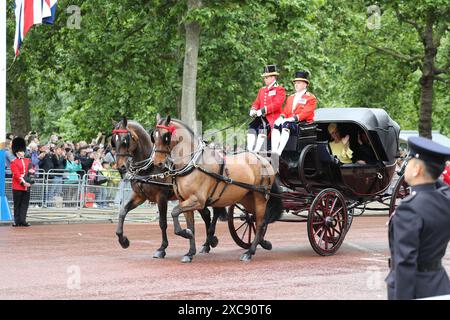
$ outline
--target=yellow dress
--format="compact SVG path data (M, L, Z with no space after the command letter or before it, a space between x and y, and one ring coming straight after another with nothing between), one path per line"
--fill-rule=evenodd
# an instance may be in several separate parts
M340 161L345 164L352 163L352 159L353 151L348 147L346 150L342 141L341 141L337 143L335 141L331 141L329 144L333 155L337 156Z

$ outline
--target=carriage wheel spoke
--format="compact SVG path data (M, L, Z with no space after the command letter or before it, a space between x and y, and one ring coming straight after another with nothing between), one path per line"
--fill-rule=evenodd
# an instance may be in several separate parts
M250 225L248 229L249 230L248 237L248 243L251 243L251 238L252 230L252 226Z
M338 233L339 236L341 236L341 232L339 231L334 227L332 227L333 230Z
M318 244L320 248L321 246L321 244L323 240L323 236L325 233L326 232L322 232L319 238L319 243Z
M245 225L247 225L247 222L243 222L239 227L235 229L237 233L238 230L239 232L239 229L243 227Z
M251 228L253 229L254 233L255 235L256 233L256 225L253 223L251 223Z
M330 196L331 195L327 194L325 200L325 204L326 216L329 216L330 214Z
M333 244L334 246L334 235L331 230L333 229L327 229L328 237L329 241L326 242Z
M333 215L334 213L334 209L338 199L339 198L335 198L330 209L330 215Z
M321 226L323 227L320 227L315 231L313 235L316 236L317 235L319 231L320 231L325 227Z
M341 212L343 208L344 207L340 207L338 210L331 213L331 216L335 216L339 214L339 212Z
M317 213L317 209L320 209L320 210L323 214L325 211L323 203L323 199L320 199L322 200L318 203L318 207L320 208L317 208L315 212Z
M241 239L244 243L244 238L246 234L248 228L248 224L246 224L246 226L242 235Z

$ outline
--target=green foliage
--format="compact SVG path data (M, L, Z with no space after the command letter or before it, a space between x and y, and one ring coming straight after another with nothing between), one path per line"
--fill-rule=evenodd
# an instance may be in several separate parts
M58 4L58 12L55 26L34 26L25 39L19 58L12 65L13 50L8 51L8 65L12 64L8 75L8 92L10 100L21 80L27 82L33 127L47 135L57 131L69 139L88 139L96 135L98 131L111 131L111 118L118 120L123 115L141 122L148 128L154 125L156 113L179 116L184 48L184 22L197 21L201 26L200 45L197 82L197 118L202 121L204 129L219 128L240 121L246 114L262 83L261 72L264 64L277 64L281 71L279 82L292 92L292 76L297 69L310 71L311 84L310 89L319 99L319 107L360 106L385 108L404 129L416 129L418 120L420 70L415 62L405 63L391 56L376 54L367 43L392 48L406 55L420 54L423 48L414 29L409 25L398 22L392 8L381 2L382 13L380 29L368 29L367 22L370 16L366 8L372 3L354 3L346 1L314 0L223 1L203 0L204 6L187 14L186 2L173 0L122 1L78 0L60 0ZM444 83L435 84L433 121L435 129L450 135L449 94ZM406 1L398 1L398 9L421 22L419 13L437 7L443 12L447 12L448 0L414 2L416 9ZM71 5L79 6L81 13L80 28L69 28L67 23L71 16L66 10ZM449 45L448 35L443 37L437 61L442 64L448 59ZM8 7L8 48L12 47L14 28L13 9Z

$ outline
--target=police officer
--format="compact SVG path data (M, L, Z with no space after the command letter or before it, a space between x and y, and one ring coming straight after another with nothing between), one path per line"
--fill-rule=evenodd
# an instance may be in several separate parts
M390 272L386 279L388 295L388 299L411 299L450 294L450 283L448 275L442 265L442 260L450 239L450 188L437 180L444 169L446 159L450 159L450 149L428 139L420 137L412 137L408 139L409 151L409 158L405 172L405 180L411 187L411 195L403 199L389 220L389 245L391 256L389 260Z
M247 149L250 151L259 152L261 149L273 126L275 121L280 115L285 98L285 89L277 83L277 77L279 74L276 65L265 65L262 76L264 79L265 87L260 88L257 96L251 107L249 115L255 119L250 123L247 138Z
M35 173L30 164L31 160L29 158L25 158L26 146L25 140L21 137L17 137L12 140L12 151L16 158L11 162L12 182L13 199L14 209L14 220L13 227L23 226L27 227L31 225L26 222L26 217L30 199L30 189L32 181L29 175Z

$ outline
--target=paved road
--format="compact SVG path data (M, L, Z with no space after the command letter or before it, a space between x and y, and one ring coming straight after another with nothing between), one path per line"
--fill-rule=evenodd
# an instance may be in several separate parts
M125 226L125 234L130 238L131 244L127 250L122 249L116 241L114 224L37 225L27 228L0 227L0 299L259 299L386 299L384 280L387 273L387 229L385 225L387 217L373 216L356 217L344 243L336 255L329 257L321 257L314 253L308 242L305 224L280 222L270 225L266 238L273 243L273 251L266 251L260 248L250 263L239 262L239 257L243 250L236 246L229 235L226 223L219 222L218 229L219 245L210 254L204 255L197 254L191 264L181 264L180 257L187 252L188 241L172 234L173 227L169 225L169 235L170 245L165 260L152 259L153 251L161 244L158 223L130 223ZM204 228L199 221L197 225L197 246L199 249L204 238ZM444 260L445 267L450 271L450 258L448 254Z

